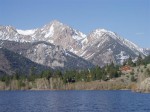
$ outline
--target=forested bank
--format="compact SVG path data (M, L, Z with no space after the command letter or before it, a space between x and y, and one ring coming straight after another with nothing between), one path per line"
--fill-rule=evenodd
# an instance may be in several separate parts
M33 67L29 75L22 75L18 73L15 74L11 76L5 75L0 77L0 90L72 90L70 89L81 90L83 89L88 90L107 90L114 89L112 90L121 89L136 89L142 81L150 76L150 71L149 62L150 58L148 57L147 56L144 60L139 56L138 60L134 63L130 57L124 64L120 66L113 63L109 65L102 67L97 66L87 70L73 70L63 71L63 72L59 70L54 71L46 70L41 72L41 74L35 74L34 69ZM129 68L127 69L123 69L127 67Z

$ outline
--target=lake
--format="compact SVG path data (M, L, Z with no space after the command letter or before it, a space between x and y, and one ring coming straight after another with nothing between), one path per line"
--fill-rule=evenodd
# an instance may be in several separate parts
M0 112L150 112L150 94L135 93L130 91L123 91L119 90L115 91L97 91L99 90L91 91L76 91L72 90L74 91L0 91Z

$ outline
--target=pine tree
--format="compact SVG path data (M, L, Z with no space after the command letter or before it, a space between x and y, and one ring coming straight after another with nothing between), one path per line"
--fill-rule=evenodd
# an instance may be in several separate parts
M42 78L46 78L48 81L52 76L52 74L50 70L46 70L42 72L41 76Z
M141 55L139 54L136 64L138 66L142 64L143 64L143 60Z
M127 61L127 64L131 66L135 65L134 64L132 60L131 56L130 56Z

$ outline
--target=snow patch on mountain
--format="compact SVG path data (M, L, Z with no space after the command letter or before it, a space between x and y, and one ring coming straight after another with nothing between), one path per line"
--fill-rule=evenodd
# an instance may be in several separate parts
M82 39L86 38L86 35L79 31L73 29L74 33L72 36L72 38L78 41Z
M112 52L111 48L107 49L108 50L108 52Z
M46 38L51 37L52 37L54 33L54 28L53 24L52 24L47 34L46 33L44 37Z
M68 56L75 58L76 58L76 57L72 55L65 50L65 55Z
M143 48L141 48L132 42L126 39L124 39L123 43L131 49L133 50L137 50L138 52L134 52L138 55L140 51L141 54L142 52L144 55Z
M31 35L35 33L36 29L32 30L23 30L17 29L17 32L22 35Z
M77 54L78 51L74 50L71 46L71 49L69 51L73 53Z
M129 58L129 54L128 56L124 51L121 51L117 56L116 54L117 59L121 60L120 61L120 64L124 64L122 63Z
M49 40L47 41L51 43L54 44L54 41L52 40Z
M76 40L81 40L82 38L82 37L75 35L73 35L72 38Z
M93 53L88 55L84 58L87 59L88 59L92 57L92 55L93 57L95 53Z
M86 55L84 54L88 51L84 51L80 56L82 57L84 55Z
M83 44L87 44L88 43L88 39L86 38L82 40L81 43Z

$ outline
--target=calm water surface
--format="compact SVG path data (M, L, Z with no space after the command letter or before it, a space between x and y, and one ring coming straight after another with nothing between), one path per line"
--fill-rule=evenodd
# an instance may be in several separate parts
M0 91L0 112L150 112L150 94L132 93L134 92L126 91Z

